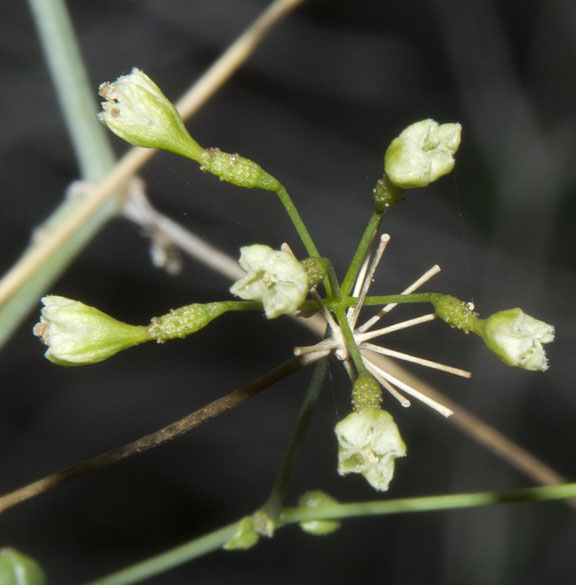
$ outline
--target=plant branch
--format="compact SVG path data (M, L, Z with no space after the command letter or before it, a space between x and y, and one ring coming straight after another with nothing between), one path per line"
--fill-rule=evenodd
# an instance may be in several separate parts
M90 582L84 585L128 585L139 582L219 549L232 537L237 527L237 523L232 523L187 543L116 572Z
M302 507L281 509L279 527L295 523L346 518L461 509L501 504L528 502L541 502L576 497L576 483L562 485L521 489L496 492L481 492L389 500L327 504L317 508ZM235 522L189 542L117 572L84 584L85 585L130 585L169 570L220 548L230 539L237 527Z
M183 418L163 428L120 447L113 449L56 473L50 475L0 497L0 514L10 508L60 485L66 481L84 475L89 472L120 461L166 443L196 428L206 422L241 404L286 377L326 356L328 352L291 358L252 382L214 401Z
M280 520L282 524L295 523L316 520L340 519L353 517L447 510L486 506L498 504L542 501L572 498L576 498L576 483L569 483L560 485L501 491L455 494L363 502L327 504L318 508L286 508L281 512Z
M116 211L116 207L109 208L107 204L120 191L125 188L129 179L154 155L155 151L138 148L132 148L111 172L78 204L71 209L64 203L66 213L62 214L62 205L49 220L50 229L45 231L42 237L33 242L0 282L0 343L5 342L51 284L64 270L98 230ZM275 0L216 61L182 98L177 105L184 118L191 116L215 93L250 56L275 24L305 0ZM84 227L93 216L95 221L89 234ZM75 87L64 87L64 91L77 91ZM43 0L36 0L41 5Z
M313 412L319 398L329 364L328 359L324 359L317 364L299 413L298 417L288 448L283 460L271 493L263 509L274 522L276 521L285 498L293 467Z

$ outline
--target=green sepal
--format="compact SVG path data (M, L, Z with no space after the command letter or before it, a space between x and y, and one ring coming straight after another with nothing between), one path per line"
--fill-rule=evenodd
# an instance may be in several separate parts
M404 199L404 190L393 184L386 175L382 179L378 180L373 190L373 194L376 211L381 214L394 207L401 201Z
M200 167L202 171L209 172L217 176L223 181L231 183L237 186L248 188L259 188L276 192L280 187L279 182L265 171L255 162L236 154L231 154L223 152L218 148L209 148L204 151L199 159Z
M315 288L322 283L330 268L330 261L328 258L320 257L309 257L302 260L301 262L308 276L308 280L310 288Z
M149 334L160 344L170 339L179 338L183 338L198 331L206 326L213 320L221 315L228 310L228 303L224 302L215 302L211 303L196 303L172 310L168 313L162 316L153 318L148 329Z
M433 305L437 316L449 325L462 331L467 334L474 330L479 317L473 310L469 304L451 295L446 295L435 293L429 295L430 301Z
M362 371L354 382L352 390L352 404L355 411L364 409L365 408L379 408L382 401L382 391L380 386L374 377L368 371Z

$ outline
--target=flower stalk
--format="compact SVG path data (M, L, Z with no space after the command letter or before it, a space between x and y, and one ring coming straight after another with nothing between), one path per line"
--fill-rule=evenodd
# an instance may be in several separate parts
M250 188L258 188L275 192L285 209L310 256L320 256L317 248L289 195L285 188L271 175L255 162L239 155L223 152L218 148L203 149L189 134L177 110L154 82L141 70L134 68L130 74L119 77L114 83L106 82L100 85L98 94L105 99L98 117L111 131L127 142L136 146L166 150L193 160L199 164L202 171L214 174L222 180L241 187Z

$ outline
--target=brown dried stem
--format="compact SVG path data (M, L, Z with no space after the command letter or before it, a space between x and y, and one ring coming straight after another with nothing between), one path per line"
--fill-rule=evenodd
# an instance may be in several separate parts
M230 410L302 368L318 361L330 353L326 352L291 358L250 383L233 391L175 422L161 429L122 446L108 451L29 484L0 497L0 514L12 507L56 487L69 480L82 476L89 472L118 462L131 456L139 454L166 443L196 428L206 422Z

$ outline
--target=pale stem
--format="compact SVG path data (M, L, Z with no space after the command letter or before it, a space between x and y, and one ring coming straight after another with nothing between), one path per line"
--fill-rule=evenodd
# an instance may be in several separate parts
M331 338L329 338L318 343L312 346L298 346L294 348L293 352L295 356L297 356L326 350L330 351L339 347L340 347L340 344Z
M82 230L84 225L107 201L115 196L125 185L127 181L157 152L151 149L132 148L128 152L106 177L78 207L56 224L44 236L41 244L33 245L9 271L0 282L0 305L2 305L30 281L30 286L34 289L27 297L26 307L18 308L17 318L10 322L10 329L5 324L2 335L7 336L25 317L42 293L73 258L74 253L67 248L78 249L78 242L73 242L73 236ZM176 105L182 114L183 118L187 118L199 109L225 82L251 54L275 24L305 0L275 0L216 61L190 89ZM56 254L62 254L67 260L37 281L32 282L33 276ZM82 241L79 250L87 243Z
M400 293L404 295L412 293L440 272L441 268L437 265L435 265L427 271L417 280ZM364 332L371 328L374 324L395 307L396 307L398 303L390 303L382 308L378 313L357 329L357 332Z
M383 234L380 238L378 246L370 264L370 266L367 272L363 277L363 281L358 301L356 306L349 308L353 311L349 310L347 316L351 329L354 329L365 299L372 282L375 272L380 262L384 252L390 240L390 236L387 234Z
M382 347L369 343L364 343L359 346L362 349L368 349L377 353L384 355L424 366L433 369L435 369L458 376L466 378L470 378L472 374L468 371L464 370L444 364L400 352Z
M367 255L360 268L357 279L356 279L353 290L351 294L352 297L358 297L360 293L368 268L369 260L371 259ZM350 320L350 316L355 312L355 306L350 306L347 311L347 319Z
M341 329L339 325L324 304L322 299L315 289L312 293L321 308L322 314L329 326L331 331L331 335L337 349L336 355L343 365L350 379L354 379L354 371L351 364L346 342Z
M217 248L209 244L193 233L185 229L170 218L165 216L152 207L144 192L144 186L141 181L134 179L131 183L122 211L124 217L154 233L165 234L169 241L194 258L216 272L234 280L241 278L245 273L240 267L237 261Z
M373 242L378 232L374 232L370 243L366 251L365 256L360 267L358 274L354 283L353 291L351 296L358 297L365 281L366 275L370 261L370 251L373 245ZM354 311L354 307L349 307L347 314L347 319Z
M251 397L268 388L307 365L316 363L330 352L319 352L290 359L244 386L212 402L181 419L127 444L85 460L64 470L47 476L0 497L0 514L9 508L58 486L66 481L83 475L91 471L117 462L134 455L140 454L150 449L174 439L196 428L211 419L244 402Z

